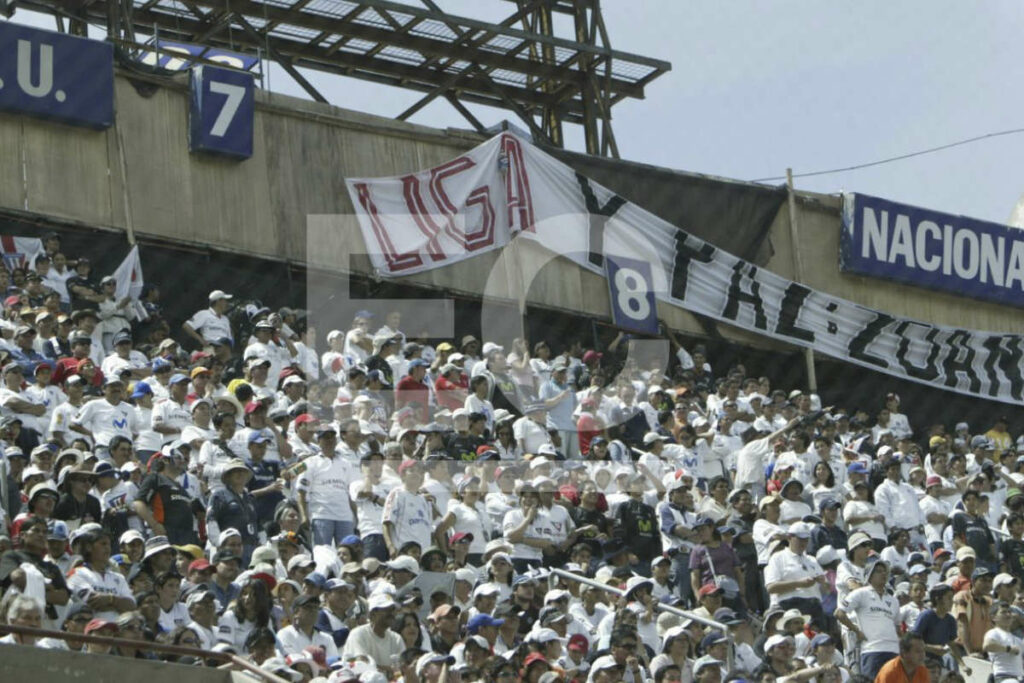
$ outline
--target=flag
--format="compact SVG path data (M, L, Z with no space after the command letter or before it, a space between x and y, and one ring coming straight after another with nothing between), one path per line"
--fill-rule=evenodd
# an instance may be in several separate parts
M34 267L35 260L44 250L42 241L37 238L2 235L0 239L0 244L4 265L9 271L19 268Z
M127 296L132 298L132 302L127 310L129 320L146 320L148 315L144 307L139 301L144 282L139 254L137 246L133 246L123 261L113 274L117 284L115 293L118 300L122 299Z

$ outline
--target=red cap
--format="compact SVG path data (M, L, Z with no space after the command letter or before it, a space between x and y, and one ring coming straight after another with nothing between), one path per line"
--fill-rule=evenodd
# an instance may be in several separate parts
M476 455L478 456L482 455L487 452L495 450L493 447L487 444L484 444L477 447L476 451Z
M277 584L275 577L265 572L257 572L250 575L250 578L258 579L264 583L269 591L273 591Z
M246 404L244 411L246 415L251 414L260 408L264 407L262 403L258 401L253 400Z
M932 475L927 478L926 483L926 489L932 486L941 485L942 483L941 477L936 475Z
M548 665L548 661L540 652L535 652L530 654L524 659L523 664L524 669L530 666L534 663L538 662L542 662Z
M7 307L12 307L18 304L21 298L17 295L13 295L4 299L4 305Z
M296 424L313 423L317 420L313 416L307 413L304 413L296 417L293 421L295 425Z
M569 638L567 645L568 650L576 650L585 653L589 650L589 644L587 639L584 635L577 633Z
M451 536L450 541L451 544L455 544L464 541L470 544L474 539L473 534L468 532L457 532Z
M201 558L190 563L188 567L188 572L197 571L205 571L211 569L216 573L216 568L206 558Z
M398 470L398 474L401 475L410 468L420 464L419 461L410 459L404 461L399 465Z
M588 350L583 354L582 361L588 364L594 361L599 360L603 357L603 354L592 350Z
M708 595L722 592L721 588L712 583L707 583L700 587L698 594L700 598Z
M116 623L97 618L94 618L88 622L84 630L85 635L96 631L105 630L111 630L117 633L118 629Z
M933 559L937 559L942 556L947 556L952 554L951 552L943 547L940 547L935 550L933 554Z
M212 354L202 351L196 351L191 354L190 359L190 364L196 364L200 361L204 359L212 357Z

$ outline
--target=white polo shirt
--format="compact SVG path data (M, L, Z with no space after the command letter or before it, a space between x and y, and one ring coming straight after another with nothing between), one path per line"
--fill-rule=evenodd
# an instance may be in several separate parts
M813 557L809 557L805 554L797 555L787 548L775 553L768 561L764 573L765 586L775 583L792 581L806 578L823 576L824 572ZM772 606L776 605L781 601L793 598L802 598L820 600L822 596L819 585L815 584L809 587L798 588L782 593L770 593Z
M895 597L887 594L881 595L872 587L866 586L853 591L847 596L846 604L842 609L850 615L854 616L857 624L867 639L861 646L861 651L865 653L888 652L895 654L899 652L899 641L898 628L900 621L900 607Z
M431 535L434 527L432 505L419 493L411 493L403 487L397 487L390 492L386 499L382 515L382 522L391 522L394 528L392 540L396 549L413 540L420 545L421 549L426 549L432 545Z
M170 398L156 401L152 409L151 420L151 426L163 425L161 426L176 429L177 434L161 434L164 445L180 438L181 430L193 424L190 410L187 404L176 402Z
M289 625L277 632L277 638L280 649L286 654L294 654L302 652L307 646L315 646L324 648L326 656L330 658L338 656L337 648L332 638L314 629L311 636L307 636L293 625Z

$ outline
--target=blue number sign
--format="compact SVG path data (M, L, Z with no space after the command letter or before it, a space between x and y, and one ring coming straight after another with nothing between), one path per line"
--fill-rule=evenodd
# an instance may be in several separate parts
M25 114L69 124L104 130L114 123L114 93L113 48L110 44L38 29L9 22L0 22L0 110Z
M227 69L203 65L193 68L191 78L190 147L192 151L210 152L242 159L252 157L254 120L254 83L252 75Z
M640 333L654 335L658 333L658 323L656 305L653 289L650 263L624 257L606 255L605 261L607 278L609 285L613 323L618 327Z

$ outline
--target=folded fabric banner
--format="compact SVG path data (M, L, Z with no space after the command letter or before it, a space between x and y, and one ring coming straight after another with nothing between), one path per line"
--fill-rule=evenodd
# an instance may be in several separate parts
M36 256L45 253L42 242L39 238L23 237L18 237L5 235L0 237L0 248L2 252L4 264L9 271L18 268L34 268Z
M1020 401L1024 392L1024 345L1020 336L941 327L879 312L785 279L704 242L599 185L524 140L504 132L454 160L437 167L399 177L346 180L373 266L381 277L395 277L443 267L504 246L515 238L529 239L595 273L605 274L605 257L618 257L651 263L650 281L632 277L633 290L618 290L619 310L640 310L629 301L654 293L658 299L742 328L896 376L963 393L1009 402Z

